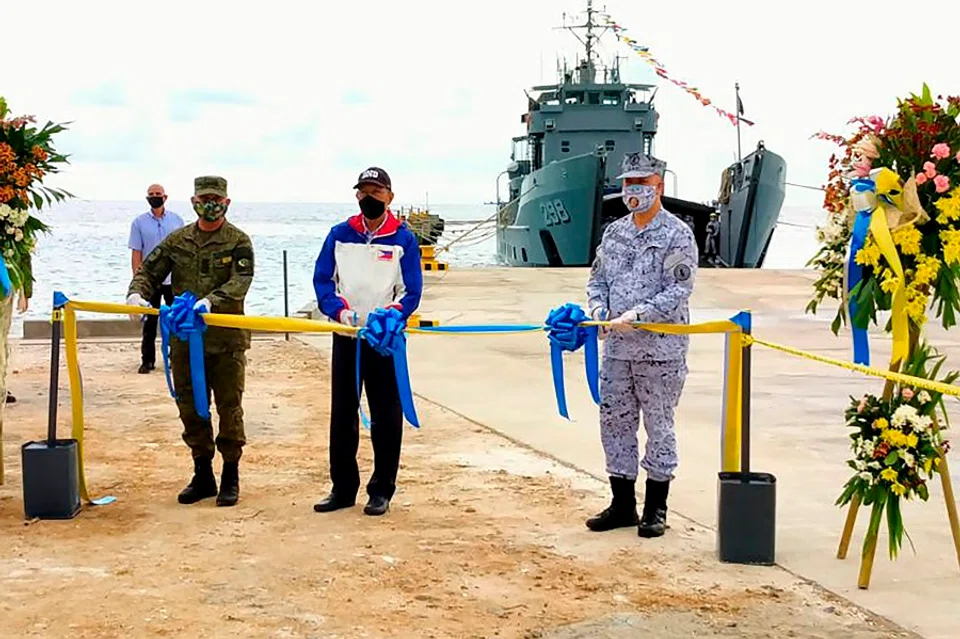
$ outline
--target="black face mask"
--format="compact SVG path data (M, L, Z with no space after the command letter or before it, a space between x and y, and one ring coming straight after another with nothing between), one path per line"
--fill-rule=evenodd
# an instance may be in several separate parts
M371 220L376 219L383 215L386 208L386 204L370 195L368 195L359 201L359 206L364 217Z
M147 198L148 202L153 209L158 209L163 206L164 201L163 197L156 196L152 196Z

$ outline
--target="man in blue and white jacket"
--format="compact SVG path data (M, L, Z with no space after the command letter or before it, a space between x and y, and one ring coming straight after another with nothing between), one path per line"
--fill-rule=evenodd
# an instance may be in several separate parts
M361 213L331 228L315 264L314 285L320 311L333 320L349 326L363 326L370 312L378 308L396 308L405 319L415 312L421 301L422 281L419 243L412 231L395 217L388 207L394 198L390 177L383 169L372 167L362 172L355 187ZM330 494L314 506L315 512L329 512L354 506L361 483L357 459L359 441L359 401L356 385L356 337L335 334L333 338L331 375L332 391L330 434L330 472L332 487ZM371 414L371 438L374 451L374 472L367 486L368 500L363 513L370 515L384 515L394 494L402 441L403 417L392 358L382 356L364 341L361 345L360 371Z

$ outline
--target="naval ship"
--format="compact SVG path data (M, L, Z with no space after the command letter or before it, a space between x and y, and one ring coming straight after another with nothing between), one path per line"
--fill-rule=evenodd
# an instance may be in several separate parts
M621 186L616 179L625 153L640 151L653 155L659 117L653 103L657 88L653 85L622 83L617 56L609 66L601 66L595 46L607 29L597 22L592 0L588 0L584 25L565 26L585 46L585 56L569 69L564 61L557 84L532 87L527 93L527 112L520 117L527 134L512 139L511 163L497 178L496 236L498 261L509 266L558 267L590 266L607 224L629 213L621 200ZM663 207L685 221L694 230L703 267L761 268L778 220L785 194L786 162L782 157L767 149L761 141L755 150L723 170L718 198L706 204L676 198L676 176L674 172L674 196L662 196ZM508 197L501 200L500 178L508 176ZM585 30L583 39L576 31Z

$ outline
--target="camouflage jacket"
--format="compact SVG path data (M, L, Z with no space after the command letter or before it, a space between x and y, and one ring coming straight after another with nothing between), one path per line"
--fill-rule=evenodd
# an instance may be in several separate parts
M174 296L188 291L200 299L207 298L211 303L213 313L244 314L244 300L254 276L254 255L252 243L245 233L227 221L221 228L212 232L201 231L196 223L187 225L167 236L145 259L130 284L128 295L138 293L145 299L149 299L168 275L172 275L172 285ZM240 349L244 350L250 348L250 334L248 330L217 327L208 327L204 336L205 350L209 352L223 352Z
M630 310L639 323L689 324L688 301L693 289L698 262L698 250L693 232L684 222L664 209L644 228L637 229L630 214L611 223L604 232L586 287L588 307L591 315L599 309L605 309L613 320ZM638 361L675 361L687 358L689 335L669 335L641 330L624 333L610 333L605 341L604 354L609 358Z

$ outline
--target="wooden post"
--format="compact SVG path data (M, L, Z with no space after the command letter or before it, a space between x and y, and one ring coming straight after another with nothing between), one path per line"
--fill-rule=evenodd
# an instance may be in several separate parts
M5 478L3 436L3 423L6 411L7 379L9 364L8 358L9 346L9 334L12 322L14 294L10 294L6 299L0 300L0 485L4 484Z
M958 513L949 469L946 457L941 447L938 469L940 476L946 507L956 554L958 562L958 566L960 566L960 519L958 519ZM939 433L940 429L934 413L933 426L934 432Z

